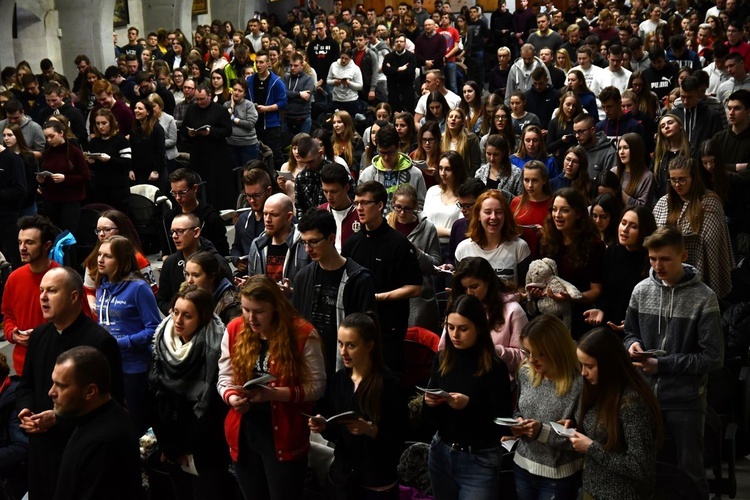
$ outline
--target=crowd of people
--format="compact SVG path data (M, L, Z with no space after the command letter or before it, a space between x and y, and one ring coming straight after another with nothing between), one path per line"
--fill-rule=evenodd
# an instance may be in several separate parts
M305 489L319 488L332 498L398 498L403 481L396 469L407 440L428 431L433 436L422 468L435 499L498 498L502 452L513 450L514 485L519 499L554 498L653 499L656 489L655 465L668 449L704 499L710 495L702 459L708 374L724 366L722 312L750 299L738 280L750 248L750 11L737 1L575 2L566 10L523 0L512 14L502 0L494 12L436 1L431 12L418 0L376 10L335 0L329 13L311 1L288 12L285 21L259 13L241 30L219 19L191 34L161 29L142 38L135 26L103 72L79 54L73 85L44 58L36 75L27 61L2 70L0 172L0 251L14 269L4 284L2 310L5 338L13 344L13 372L0 356L0 404L8 453L0 465L4 478L27 469L29 499L139 498L144 467L154 496L166 482L174 498L302 498ZM151 184L172 203L151 242L132 223L131 186ZM96 243L87 257L74 245L58 252L62 231L82 239L81 207L97 210ZM433 358L431 373L415 386L416 361L404 342L420 342ZM323 482L309 478L308 469L324 461L312 444L329 444ZM151 428L158 444L139 459L137 439ZM535 280L541 266L557 277L560 289ZM145 247L161 249L160 256L144 256Z

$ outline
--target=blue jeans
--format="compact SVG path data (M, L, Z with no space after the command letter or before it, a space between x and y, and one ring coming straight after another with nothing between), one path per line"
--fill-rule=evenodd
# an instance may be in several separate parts
M472 53L472 57L476 60L477 66L477 83L479 83L480 87L483 87L485 82L485 66L487 63L484 58L484 51L480 51Z
M702 498L709 498L709 489L704 466L704 442L705 410L662 410L662 416L666 435L673 439L677 457L677 466L689 474L696 482L700 489Z
M259 146L257 143L252 145L245 145L239 146L229 145L229 154L232 161L236 167L244 167L249 161L258 159L260 155L259 150Z
M282 136L284 145L290 145L293 138L296 134L303 133L309 134L311 130L312 122L311 116L309 115L303 119L290 119L282 116Z
M428 465L430 480L435 500L449 499L470 500L494 500L498 498L498 483L500 456L499 447L480 450L462 451L453 449L436 434L431 442L428 460Z
M558 479L547 478L533 474L516 465L514 473L514 478L518 500L577 500L579 489L581 485L581 473L579 472L569 477Z
M446 87L454 93L458 94L456 73L457 69L455 62L446 62L445 65L444 70L446 82Z

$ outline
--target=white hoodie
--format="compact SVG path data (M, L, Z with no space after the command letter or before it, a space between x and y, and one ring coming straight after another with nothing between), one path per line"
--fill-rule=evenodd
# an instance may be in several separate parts
M340 58L330 66L327 77L327 84L333 86L333 100L339 102L351 102L358 100L358 91L363 88L363 82L360 68L351 59L346 66L342 65ZM337 79L339 80L348 79L348 86L344 85L335 85Z

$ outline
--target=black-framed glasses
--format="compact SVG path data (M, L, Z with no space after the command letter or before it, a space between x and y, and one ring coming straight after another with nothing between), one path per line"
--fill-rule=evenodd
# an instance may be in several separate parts
M504 121L508 119L507 115L496 115L494 118L495 121Z
M678 178L669 178L669 182L674 186L682 186L684 185L689 181L690 177L682 177Z
M106 227L96 228L94 231L96 235L99 235L103 233L108 234L118 229L119 228L113 226L111 227Z
M464 210L470 210L475 204L475 202L469 203L464 203L456 202L456 205L459 209Z
M192 230L198 229L198 227L191 227L189 228L183 228L171 229L169 232L170 236L175 236L175 235L180 237L184 235L187 231Z
M395 204L391 206L395 213L403 213L410 214L414 212L416 208L410 207L405 207L401 205Z
M265 190L258 193L253 193L251 194L245 193L245 198L249 200L257 201L261 199L266 192L266 190Z
M173 197L184 197L192 189L184 189L186 190L182 190L174 191L176 190L171 190L170 193Z
M424 136L421 140L422 142L427 143L431 143L435 142L436 139L434 138L424 138Z
M358 201L354 201L353 204L356 207L360 206L365 207L367 207L378 202L371 200L360 200Z
M321 237L321 238L309 240L300 240L300 243L305 246L303 247L314 249L319 245L319 243L326 239L324 238L326 237Z

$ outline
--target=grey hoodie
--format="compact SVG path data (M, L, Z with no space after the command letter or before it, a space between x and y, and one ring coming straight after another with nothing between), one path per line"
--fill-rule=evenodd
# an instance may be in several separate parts
M505 96L505 104L510 105L510 96L514 91L519 90L524 92L530 89L532 85L531 73L538 67L544 68L547 74L548 81L551 81L551 76L547 67L538 57L534 57L532 64L527 67L522 58L517 59L511 67L509 72Z
M594 181L600 176L602 172L611 170L616 164L616 151L612 143L612 140L607 137L604 132L599 131L596 135L596 141L594 145L591 149L584 147L587 153L588 161L588 169L591 180Z
M677 286L666 285L652 269L649 277L639 283L633 291L626 316L624 341L626 348L639 341L643 350L658 349L666 351L665 355L658 357L658 372L653 375L645 375L663 410L689 410L704 409L706 404L706 385L708 372L721 368L723 362L724 348L721 318L717 297L713 291L701 281L700 275L693 266L683 264L684 276Z

